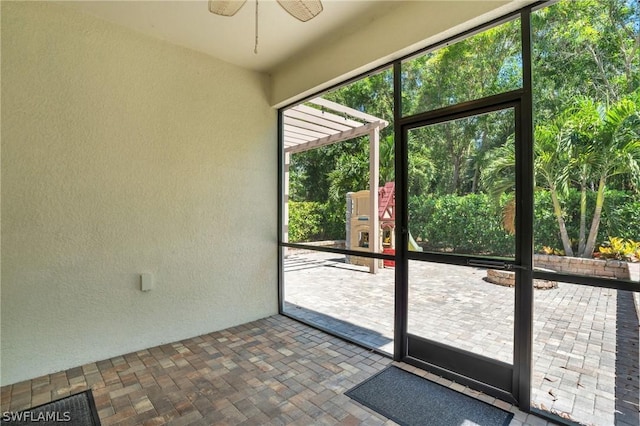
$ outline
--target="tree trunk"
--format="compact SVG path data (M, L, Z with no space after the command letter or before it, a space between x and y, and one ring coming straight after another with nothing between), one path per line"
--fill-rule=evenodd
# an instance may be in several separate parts
M586 201L587 203L586 194L586 183L584 179L581 182L581 187L580 210L580 224L579 235L578 256L583 256L585 251L586 239Z
M606 180L605 176L601 176L598 187L595 209L589 234L586 244L585 250L582 257L587 258L592 257L600 224L601 214L604 202L604 195Z
M451 190L451 194L458 194L460 175L460 165L461 161L459 157L456 156L454 159L453 166L452 186Z
M479 179L479 166L476 165L475 167L474 174L472 182L471 193L476 193Z
M551 188L551 196L553 204L554 210L559 226L561 238L566 256L574 256L569 237L567 232L562 210L557 195L555 188Z

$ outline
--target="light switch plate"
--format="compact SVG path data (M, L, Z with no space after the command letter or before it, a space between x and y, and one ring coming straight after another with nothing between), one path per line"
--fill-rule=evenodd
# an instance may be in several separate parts
M153 283L152 275L149 273L143 273L141 274L140 287L141 291L145 292L150 290L154 288Z

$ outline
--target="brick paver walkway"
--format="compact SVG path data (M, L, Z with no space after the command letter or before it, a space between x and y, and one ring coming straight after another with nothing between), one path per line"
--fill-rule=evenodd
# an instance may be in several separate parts
M534 291L534 362L532 382L532 401L535 406L589 425L640 425L638 350L639 333L637 304L640 312L640 297L629 292L560 283L557 289ZM485 271L481 269L411 261L409 268L410 283L409 332L486 356L511 363L513 349L514 289L484 282ZM368 274L365 269L344 264L339 255L315 252L288 256L285 265L285 312L332 329L368 346L391 353L393 349L393 321L394 269L383 269L376 275Z
M391 425L395 423L350 399L343 393L391 364L391 360L285 317L278 315L222 331L105 360L1 388L1 412L18 411L92 388L102 425L199 425L203 426L216 425ZM401 363L395 364L463 393L514 413L513 426L551 424L533 415L521 412L516 407Z

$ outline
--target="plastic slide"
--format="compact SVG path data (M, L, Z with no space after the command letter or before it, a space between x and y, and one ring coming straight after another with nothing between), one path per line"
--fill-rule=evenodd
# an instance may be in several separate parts
M422 247L419 246L412 236L410 232L409 234L408 249L411 251L423 251Z

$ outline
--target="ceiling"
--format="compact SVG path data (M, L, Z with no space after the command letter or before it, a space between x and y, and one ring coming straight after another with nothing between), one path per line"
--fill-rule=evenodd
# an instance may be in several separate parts
M336 35L349 32L376 19L398 4L398 0L323 0L324 11L308 22L301 22L291 16L273 0L259 0L259 34L258 54L254 54L255 0L249 0L234 17L217 16L209 12L206 0L192 1L85 1L61 2L67 6L76 8L105 20L169 42L207 54L244 68L268 73L286 60L303 52L306 47L318 45L336 39Z

